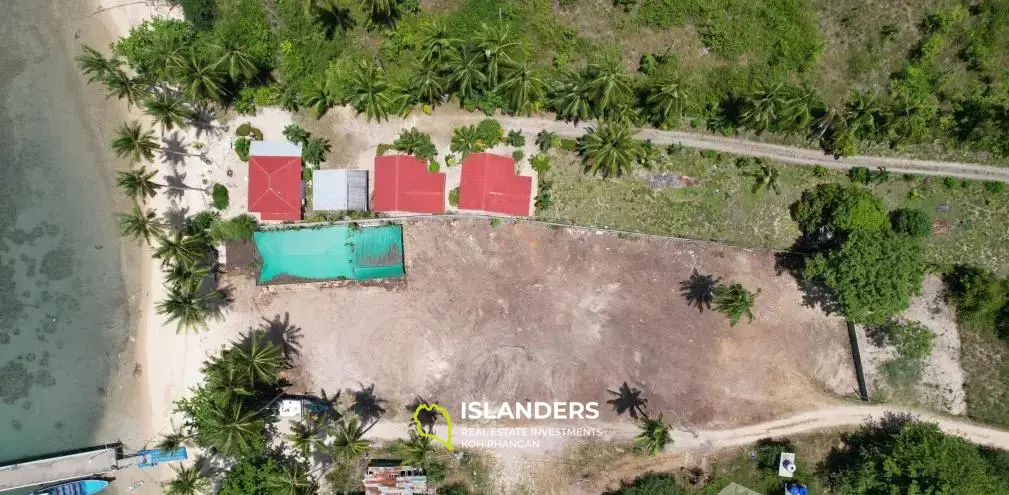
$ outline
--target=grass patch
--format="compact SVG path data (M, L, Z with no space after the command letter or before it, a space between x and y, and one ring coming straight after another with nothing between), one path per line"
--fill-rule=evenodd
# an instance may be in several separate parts
M767 191L752 194L753 178L743 175L732 155L685 150L662 156L650 170L638 169L626 178L602 179L585 176L577 155L559 150L552 150L552 169L544 175L552 182L552 205L537 211L541 218L584 225L711 240L761 248L788 249L800 235L789 214L789 206L798 199L802 191L823 182L850 183L844 172L807 166L772 163L779 170L778 183L780 194ZM933 232L926 242L926 262L937 264L973 263L1005 275L1009 270L1009 244L1004 236L1009 229L1009 195L976 181L950 188L943 186L941 178L895 176L886 182L867 186L887 203L888 209L917 208L929 214L933 222ZM675 179L680 185L696 183L687 187L653 187L648 180Z
M961 360L966 376L965 386L968 416L983 423L1009 427L1009 343L999 339L992 333L975 331L961 328L960 335L962 351Z

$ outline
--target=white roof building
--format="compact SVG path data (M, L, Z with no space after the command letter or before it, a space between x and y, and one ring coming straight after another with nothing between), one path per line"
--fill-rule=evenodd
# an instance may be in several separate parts
M368 170L328 169L317 169L313 171L312 209L318 211L346 211L355 210L364 211L368 210Z

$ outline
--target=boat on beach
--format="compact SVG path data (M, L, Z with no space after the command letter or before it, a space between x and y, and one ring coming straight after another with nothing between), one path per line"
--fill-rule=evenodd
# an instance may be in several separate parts
M96 479L84 479L52 486L31 492L31 495L90 495L98 493L102 491L109 486L109 482L104 480Z

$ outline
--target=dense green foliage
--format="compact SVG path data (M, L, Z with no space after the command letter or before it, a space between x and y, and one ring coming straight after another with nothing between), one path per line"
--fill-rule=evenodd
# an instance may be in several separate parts
M209 225L209 235L213 242L218 243L241 240L248 241L252 241L254 232L258 229L258 221L250 215L246 214L242 214L228 220L216 219Z
M437 154L437 150L428 134L421 132L414 127L408 130L405 129L401 131L397 139L393 143L393 148L404 153L412 155L422 159L427 160L434 158Z
M868 190L859 186L828 183L819 185L804 192L799 200L791 208L792 217L797 223L804 236L804 244L811 246L818 246L834 242L846 232L861 230L873 231L886 229L890 225L885 204Z
M658 474L649 474L641 477L617 491L608 493L607 495L679 495L687 493L680 484L675 475L664 473Z
M226 209L229 205L229 194L227 188L222 184L214 184L212 188L212 204L215 209L222 210Z
M182 9L185 19L199 29L207 29L212 27L215 21L216 9L216 0L177 0Z
M919 238L927 237L931 231L931 220L927 213L919 209L913 208L897 209L891 213L892 225L893 231Z
M1003 280L994 274L975 266L959 265L943 276L947 289L947 296L956 309L957 318L960 323L973 330L988 331L994 330L1001 338L1009 340L1009 280Z

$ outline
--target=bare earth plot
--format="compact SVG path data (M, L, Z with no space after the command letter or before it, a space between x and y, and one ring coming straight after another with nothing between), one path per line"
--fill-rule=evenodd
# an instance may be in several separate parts
M306 287L267 290L255 287L249 278L232 276L235 304L226 324L236 331L286 313L301 336L298 385L306 390L355 388L375 383L377 395L389 400L389 412L398 412L417 396L448 405L456 412L460 401L603 401L623 380L646 391L651 411L662 411L687 427L740 425L768 419L830 402L829 393L847 394L855 387L843 322L801 305L801 296L790 276L775 274L773 254L680 241L627 240L587 231L518 224L493 227L486 221L438 221L415 222L405 226L408 287L397 290L369 287L322 289ZM689 307L679 293L679 284L695 269L761 289L754 323L730 328L722 315ZM613 413L605 410L601 419L613 419Z

